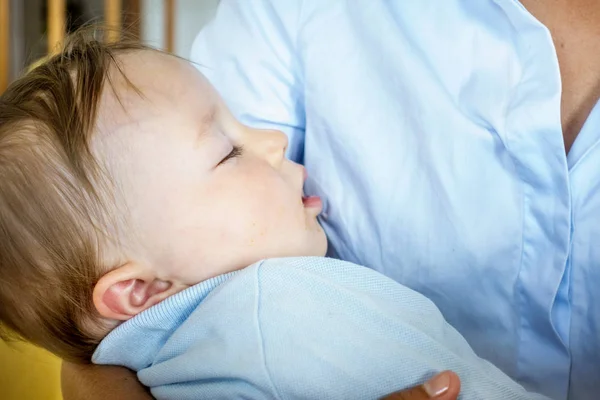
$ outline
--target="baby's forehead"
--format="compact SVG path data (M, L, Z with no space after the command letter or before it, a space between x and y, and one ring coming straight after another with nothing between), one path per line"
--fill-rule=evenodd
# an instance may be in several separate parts
M116 65L110 72L101 97L97 117L97 125L105 131L112 131L125 124L139 123L149 119L167 118L172 114L177 114L181 117L187 114L192 118L212 109L217 98L216 93L205 77L193 66L187 61L158 51L148 50L143 50L126 53L118 56Z
M121 88L125 89L127 93L138 92L147 98L152 96L165 97L171 100L179 100L183 95L188 101L190 96L196 97L210 95L212 91L212 87L201 73L186 60L181 59L175 56L152 50L142 50L122 54L117 59L117 64L109 73L111 80L115 80Z

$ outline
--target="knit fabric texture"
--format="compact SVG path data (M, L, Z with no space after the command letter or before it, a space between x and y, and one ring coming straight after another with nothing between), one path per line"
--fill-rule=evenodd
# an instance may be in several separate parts
M529 393L491 364L477 356L459 333L448 324L433 303L423 296L368 268L329 258L307 257L265 260L241 270L205 281L171 297L117 327L101 342L93 357L94 363L121 365L136 371L140 380L159 399L375 399L392 392L421 383L442 370L453 370L460 376L462 384L461 399L492 400L542 399L546 397Z

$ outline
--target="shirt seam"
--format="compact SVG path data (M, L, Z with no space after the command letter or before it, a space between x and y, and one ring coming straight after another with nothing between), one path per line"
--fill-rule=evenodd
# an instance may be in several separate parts
M268 381L270 388L276 399L282 399L282 396L273 381L271 372L267 364L265 344L261 322L261 291L260 276L262 267L264 263L264 259L257 267L255 275L255 288L256 292L255 301L255 318L258 336L263 371Z

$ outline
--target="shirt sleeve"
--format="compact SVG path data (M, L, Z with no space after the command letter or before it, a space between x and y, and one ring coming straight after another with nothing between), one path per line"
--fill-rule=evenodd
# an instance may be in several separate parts
M302 0L258 0L248 1L222 0L215 17L197 36L192 47L191 60L210 81L220 93L235 116L244 123L259 128L282 130L289 137L288 157L297 162L302 162L304 142L305 116L303 88L296 45L297 34L301 20Z

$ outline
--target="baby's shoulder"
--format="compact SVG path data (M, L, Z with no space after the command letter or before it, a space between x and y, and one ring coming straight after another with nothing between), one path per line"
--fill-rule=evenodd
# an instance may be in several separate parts
M333 279L337 282L342 283L349 282L358 278L362 279L367 278L378 280L394 282L388 278L370 268L353 263L336 259L325 257L286 257L282 258L274 258L263 260L247 268L248 272L254 273L263 278L267 277L271 279L278 278L293 281L291 278L301 276L326 279Z
M257 288L261 291L282 290L296 290L315 294L319 292L324 293L340 291L364 294L379 298L391 295L406 297L420 296L415 292L382 274L370 268L350 262L324 257L289 257L287 258L276 258L264 260L247 268L241 273L240 277L246 274L254 276L258 284Z

